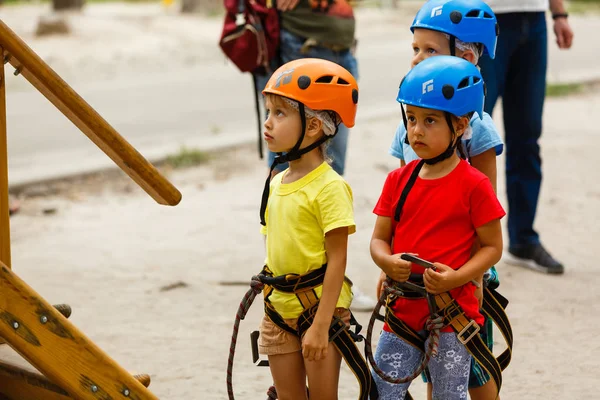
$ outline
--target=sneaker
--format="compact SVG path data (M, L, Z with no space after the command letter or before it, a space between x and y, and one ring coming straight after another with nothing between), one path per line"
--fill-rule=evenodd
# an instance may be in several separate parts
M552 274L564 274L564 268L562 264L551 256L541 244L531 245L510 247L504 258L507 263L532 269L541 272Z
M352 289L353 295L353 299L351 305L351 309L354 311L363 311L367 312L373 311L377 303L377 301L367 295L358 289L355 285Z

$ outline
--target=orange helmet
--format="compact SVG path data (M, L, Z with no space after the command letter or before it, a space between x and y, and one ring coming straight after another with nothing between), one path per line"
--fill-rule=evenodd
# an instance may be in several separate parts
M347 127L354 127L358 98L358 86L355 79L347 70L335 63L326 60L310 58L305 58L292 61L283 65L274 72L262 93L279 95L297 101L314 110L328 110L336 112Z

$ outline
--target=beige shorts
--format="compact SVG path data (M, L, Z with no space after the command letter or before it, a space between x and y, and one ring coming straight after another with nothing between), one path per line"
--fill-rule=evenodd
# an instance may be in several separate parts
M260 333L258 343L259 349L259 353L263 355L274 355L287 354L301 351L301 341L299 337L282 329L274 323L265 315L262 320L259 330ZM336 308L334 315L340 317L348 326L350 319L350 310L343 308ZM297 325L298 318L294 319L285 319L286 324L296 331Z

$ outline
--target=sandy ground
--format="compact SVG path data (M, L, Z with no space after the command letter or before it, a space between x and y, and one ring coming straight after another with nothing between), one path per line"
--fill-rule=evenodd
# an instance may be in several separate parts
M67 303L73 306L72 322L129 371L152 375L151 390L162 399L226 399L225 370L233 318L246 287L221 284L247 281L261 267L264 253L258 226L258 205L267 168L258 160L254 148L243 147L221 154L207 165L181 170L166 170L170 178L183 193L183 201L175 208L159 206L123 178L86 180L62 186L56 193L46 188L28 190L21 212L12 218L13 269L51 303ZM542 142L545 178L536 226L548 248L565 263L568 272L562 277L547 276L500 263L501 291L511 301L508 310L515 336L514 360L505 373L502 399L595 399L600 351L595 317L600 268L594 263L599 236L600 175L595 161L600 144L594 117L600 104L600 93L590 92L580 96L548 100L545 115L545 130ZM369 257L368 244L374 220L372 211L387 172L398 164L386 151L400 116L364 121L353 130L349 146L347 179L353 187L358 232L351 237L348 274L363 290L373 292L378 271ZM257 302L242 325L234 375L236 393L240 399L263 398L270 381L268 370L252 366L248 334L258 326L262 306ZM340 399L355 399L356 383L348 369L343 371ZM500 197L504 205L503 158L498 160ZM425 399L422 384L416 382L412 391L417 399ZM65 61L63 72L77 76ZM369 314L359 313L359 320L366 324ZM10 349L2 348L2 357L12 357ZM50 51L54 43L36 42ZM95 52L79 57L97 57Z

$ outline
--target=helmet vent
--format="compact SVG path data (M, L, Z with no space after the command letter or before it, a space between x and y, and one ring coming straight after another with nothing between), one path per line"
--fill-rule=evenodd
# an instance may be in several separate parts
M473 83L476 84L481 80L479 77L473 77Z
M331 83L334 77L331 75L326 75L319 78L314 82L318 83Z
M483 18L492 19L493 19L493 16L487 12L484 12L483 16L485 17Z
M479 16L480 12L480 10L477 10L476 9L469 11L466 15L466 17L475 17L475 18Z
M467 77L460 81L460 82L457 87L457 89L460 89L465 88L469 86L469 78Z
M338 78L337 83L337 84L342 85L349 85L349 82L348 82L341 78Z

